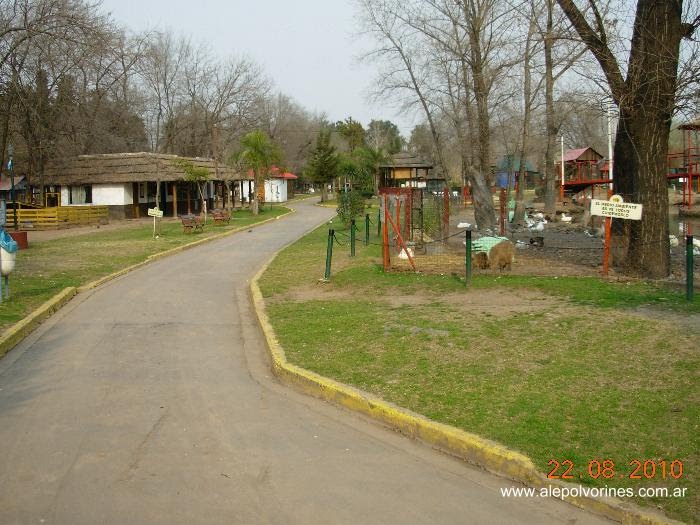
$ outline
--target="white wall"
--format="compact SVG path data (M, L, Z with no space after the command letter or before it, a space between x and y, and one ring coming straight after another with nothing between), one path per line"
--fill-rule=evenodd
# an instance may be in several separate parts
M132 188L132 183L126 183L122 184L92 184L92 204L97 205L130 205L133 203Z
M131 183L126 183L122 184L92 184L92 203L81 205L110 205L114 206L131 205L133 202L132 187ZM69 185L61 185L61 206L70 206L70 202ZM76 206L81 204L72 204Z
M265 202L287 202L287 181L284 179L273 179L265 181Z

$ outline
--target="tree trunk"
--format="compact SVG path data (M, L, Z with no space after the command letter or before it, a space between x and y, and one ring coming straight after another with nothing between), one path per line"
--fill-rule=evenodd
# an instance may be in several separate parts
M557 175L555 171L554 155L556 136L559 131L555 123L553 96L554 87L553 60L552 54L553 42L553 18L552 13L553 9L552 0L547 0L547 14L546 31L544 39L545 71L545 96L546 130L545 171L545 183L544 204L545 212L553 217L556 212L556 185Z
M632 109L621 107L614 153L615 171L614 192L623 196L624 201L643 204L642 221L614 220L613 242L618 259L622 257L629 272L649 277L664 277L670 274L667 179L666 174L666 159L670 126L670 113L668 122L650 117L647 106L646 110Z
M681 22L682 2L660 2L653 0L638 0L628 72L623 92L618 99L620 115L614 152L615 177L614 188L626 200L643 205L642 221L629 221L629 246L625 264L629 271L647 277L664 277L670 274L667 175L667 155L672 114L674 110L679 49L683 31ZM618 223L615 228L616 240L620 244L621 228Z
M467 177L471 185L472 196L474 204L475 221L479 230L494 230L496 225L496 214L493 202L493 197L489 187L481 172L472 165L469 165L467 169Z
M524 196L527 168L527 164L526 159L529 147L529 139L532 108L532 96L531 61L531 47L532 39L536 29L535 18L535 13L531 12L530 22L524 55L524 62L523 66L524 70L523 89L524 110L520 156L520 162L516 195L516 204L514 212L513 223L517 225L523 225L525 217L525 207Z
M462 127L457 121L455 125L457 132L460 145L460 151L462 167L462 175L464 180L469 183L472 189L472 201L474 205L474 213L476 225L478 230L494 229L496 222L496 214L493 202L493 198L485 179L480 171L475 169L468 156L469 148L465 139Z

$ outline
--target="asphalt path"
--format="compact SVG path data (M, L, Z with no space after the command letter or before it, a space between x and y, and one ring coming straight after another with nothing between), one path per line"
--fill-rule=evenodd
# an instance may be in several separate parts
M398 435L352 413L295 392L277 383L270 374L264 341L252 311L248 285L255 272L275 251L330 217L333 212L302 201L296 213L263 226L154 262L74 299L0 361L0 523L5 524L432 524L595 524L607 522L554 499L505 499L499 489L511 483Z

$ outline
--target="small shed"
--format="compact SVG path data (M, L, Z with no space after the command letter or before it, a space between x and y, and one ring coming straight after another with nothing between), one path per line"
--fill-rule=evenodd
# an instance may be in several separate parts
M399 152L391 157L390 161L379 166L380 174L380 179L379 183L381 187L407 187L426 188L431 191L442 191L445 185L444 178L436 176L433 172L433 164L417 155L406 152Z
M285 202L294 196L294 182L298 177L290 172L285 172L276 166L272 166L270 172L270 176L265 182L265 202Z
M496 166L496 176L497 186L504 188L509 186L509 181L511 187L515 187L521 172L521 161L519 156L511 154L505 154ZM529 161L525 160L524 166L525 170L525 188L530 188L534 187L536 177L538 172Z

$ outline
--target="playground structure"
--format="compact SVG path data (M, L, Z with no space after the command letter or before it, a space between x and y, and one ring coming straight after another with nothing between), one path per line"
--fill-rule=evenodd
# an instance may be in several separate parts
M604 157L591 147L567 150L563 157L564 166L563 175L561 161L556 164L556 169L561 178L560 183L560 200L564 201L567 194L572 196L590 188L590 197L593 198L595 187L608 185L612 182L609 177L609 163Z
M593 198L595 186L604 187L612 182L609 177L609 160L604 158L591 147L568 150L563 155L564 169L562 175L561 161L556 164L557 173L560 174L560 200L564 202L566 195L572 196L590 189L588 197ZM687 210L691 209L693 205L693 192L700 193L700 120L677 126L683 132L683 151L668 153L667 172L667 179L672 180L680 180L682 195L681 206Z
M669 153L668 158L668 172L667 176L670 180L677 179L682 182L682 206L688 210L692 207L693 181L697 179L696 189L696 193L700 193L700 120L680 125L678 129L682 131L683 135L683 152Z

